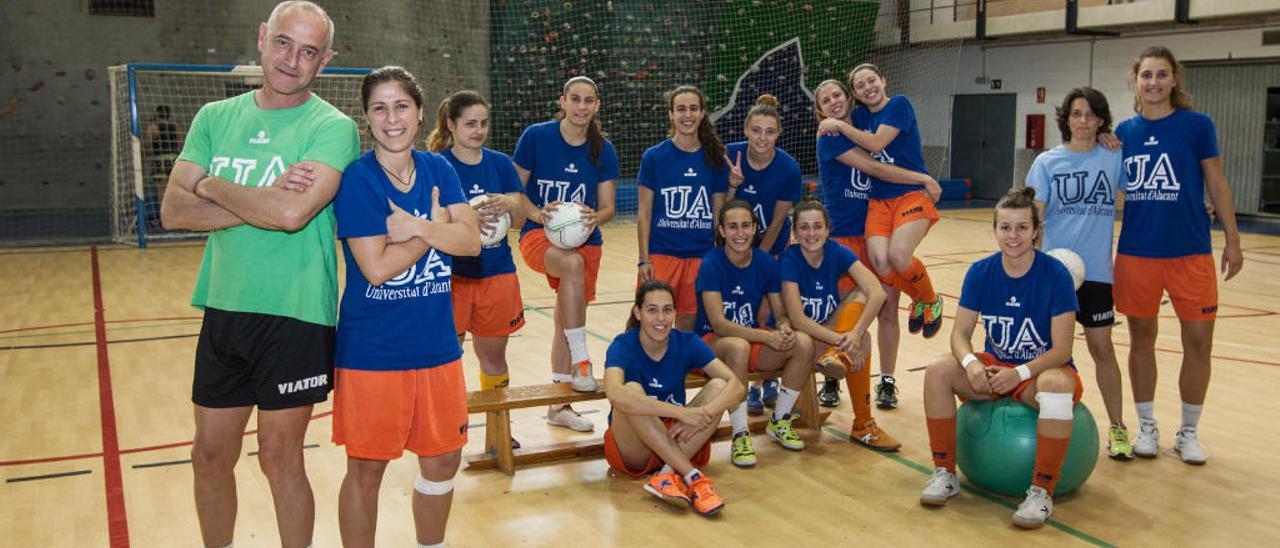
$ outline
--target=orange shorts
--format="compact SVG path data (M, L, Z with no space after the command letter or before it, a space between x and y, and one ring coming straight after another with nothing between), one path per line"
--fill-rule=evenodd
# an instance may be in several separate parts
M1113 295L1117 311L1126 315L1138 317L1157 317L1163 293L1167 291L1178 318L1185 321L1210 321L1215 320L1218 306L1218 293L1214 260L1212 254L1205 254L1171 258L1150 258L1121 254L1117 254L1115 261Z
M860 262L874 273L875 271L870 262L865 236L845 236L843 237L831 237L831 239L844 246L854 252L858 256ZM841 275L839 282L839 292L842 297L857 286L855 281L846 273Z
M374 371L336 368L336 384L333 403L333 442L338 445L346 445L347 456L373 460L392 460L400 457L405 449L421 456L434 456L460 450L467 442L467 393L460 359L434 368L398 371Z
M748 365L748 372L755 372L758 370L757 365L760 354L765 345L759 342L750 342L750 355ZM710 346L719 336L713 332L705 334L700 338Z
M869 200L865 231L867 237L879 236L888 237L901 225L921 219L928 219L930 228L937 223L940 218L934 203L923 190L909 192L896 198Z
M522 236L519 243L521 254L526 264L535 271L545 275L552 289L558 290L559 284L559 278L547 274L544 260L546 252L552 247L542 228L530 230ZM600 245L589 244L579 247L576 251L584 258L585 268L585 295L587 303L594 301L596 296L596 283L600 266L602 250Z
M1081 400L1083 393L1083 385L1078 373L1075 369L1067 365L1061 366L1068 370L1074 379L1075 383L1075 388L1073 392L1073 403L1077 403ZM1008 397L1021 402L1021 395L1026 389L1036 379L1032 378L1021 382L1009 393L999 394L999 397ZM998 361L992 354L984 352L978 352L974 354L981 360L984 365L1013 368L1018 366Z
M679 258L667 255L653 254L651 258L655 278L668 283L675 291L674 299L677 313L682 314L695 314L697 310L697 294L695 290L695 284L701 262L700 258Z
M469 278L456 275L452 276L452 299L456 332L460 336L467 332L483 337L504 337L516 332L525 324L518 275L513 272L482 278Z
M631 477L638 478L656 472L665 464L659 456L651 452L648 460L643 469L639 470L632 470L627 467L621 456L617 447L611 426L604 434L604 445L605 457L610 467L620 473ZM710 440L690 459L694 467L701 468L706 466L710 458ZM669 429L678 422L671 418L663 418L664 425Z

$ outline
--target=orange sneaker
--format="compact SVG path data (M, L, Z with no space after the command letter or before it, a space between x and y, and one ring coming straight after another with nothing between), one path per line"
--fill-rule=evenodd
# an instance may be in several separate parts
M843 378L853 367L852 361L846 353L840 351L834 347L829 347L815 363L815 368L821 373L829 378Z
M654 473L643 487L645 491L667 502L679 505L692 504L686 485L680 474L673 470L665 473Z
M694 478L690 484L691 504L698 513L704 516L709 516L713 515L723 508L725 503L716 492L710 479L699 472Z
M877 451L896 451L901 447L901 443L885 432L877 425L874 419L869 419L860 425L855 424L851 431L850 436L851 441Z

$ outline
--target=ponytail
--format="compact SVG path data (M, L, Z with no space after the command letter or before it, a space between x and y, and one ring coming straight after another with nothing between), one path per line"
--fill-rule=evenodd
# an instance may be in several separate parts
M450 95L442 100L437 110L435 126L428 139L427 148L433 152L439 153L453 146L453 136L447 123L451 121L456 123L466 109L476 105L482 105L487 109L491 107L480 93L470 90L461 90Z
M707 111L707 97L699 88L688 85L681 85L666 93L664 99L669 111L674 110L674 101L677 96L688 93L696 94L699 101L699 107L703 114L697 129L697 135L704 152L706 163L714 169L724 169L727 165L724 159L726 149L718 135ZM670 133L674 135L674 127Z

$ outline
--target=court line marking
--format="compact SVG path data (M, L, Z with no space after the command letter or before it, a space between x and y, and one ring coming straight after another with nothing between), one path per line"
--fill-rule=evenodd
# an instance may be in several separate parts
M93 245L90 249L97 363L104 471L105 492L110 546L114 548L125 548L129 546L129 536L120 459L119 442L116 421L106 334L102 287L97 247Z
M15 483L65 477L91 474L91 470L79 470L73 471L20 477L6 478L6 483Z
M1089 544L1105 547L1114 547L1115 544L1108 542L1054 519L1050 519L1046 524ZM932 474L933 469L915 462L895 453L889 452L876 451L863 447L857 448L880 455L917 472L924 476L928 476ZM1016 510L1017 504L997 495L989 493L966 482L960 482L961 489L988 501L1012 510ZM822 431L848 442L853 443L849 435L829 426L823 426ZM929 511L927 508L920 511Z

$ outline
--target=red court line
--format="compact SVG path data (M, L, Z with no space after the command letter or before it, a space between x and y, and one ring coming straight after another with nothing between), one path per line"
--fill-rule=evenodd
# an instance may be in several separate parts
M81 327L95 324L95 322L77 322L75 323L59 324L0 330L0 334L12 333L70 327ZM178 316L176 317L142 318L132 319L112 320L103 322L108 324L119 323L139 323L163 321L190 320L197 320L202 319L202 316Z
M93 245L90 249L92 272L92 282L94 302L94 318L97 353L99 392L106 499L110 545L113 548L129 547L128 527L120 461L120 455L110 371L97 247Z
M89 453L20 460L0 461L0 467L34 464L102 457L105 453ZM192 441L177 442L119 450L120 455L140 453L193 445ZM315 420L332 415L332 410L311 415L310 420ZM257 429L244 431L244 436L256 434Z

